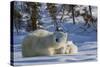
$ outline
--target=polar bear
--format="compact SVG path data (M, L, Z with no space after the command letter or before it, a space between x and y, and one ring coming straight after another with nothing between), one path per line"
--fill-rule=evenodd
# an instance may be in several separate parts
M56 51L55 53L55 49L58 49L62 47L64 48L66 46L61 44L64 42L66 42L67 38L65 37L66 35L62 32L55 32L55 33L40 29L38 30L37 30L27 35L24 39L22 43L22 56L25 57L41 56L45 56L43 55L50 56L55 55ZM64 49L63 51L65 51Z
M63 47L58 48L60 49L55 49L55 53L58 54L64 54L69 55L73 55L78 53L78 48L72 41L68 41L65 43L63 43L61 44L65 46Z

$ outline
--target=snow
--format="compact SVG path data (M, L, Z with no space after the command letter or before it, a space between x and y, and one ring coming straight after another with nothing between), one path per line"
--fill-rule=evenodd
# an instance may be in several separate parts
M96 61L97 59L97 32L96 32L92 29L95 29L94 26L92 26L89 28L88 29L86 28L88 27L82 25L84 25L84 20L82 16L75 17L76 24L72 24L73 22L72 23L72 18L71 18L68 16L64 16L64 20L65 19L62 23L59 23L59 24L62 28L67 35L68 33L68 39L69 41L73 41L78 47L78 49L79 53L75 55L65 55L67 54L62 55L48 56L35 57L25 58L22 57L21 49L22 43L21 45L23 38L29 33L27 32L26 31L22 29L23 30L19 30L18 34L14 28L13 35L14 33L13 37L13 41L15 43L11 46L14 46L14 50L13 55L14 53L14 59L11 59L14 61L14 65L17 66L30 65L41 64L62 63L64 62L65 63L77 62L92 61ZM52 23L51 17L47 15L50 15L48 14L49 12L43 9L46 9L46 4L44 3L40 9L43 12L40 14L42 17L42 19L41 20L43 24L43 26L45 29L46 30L53 32L55 31L55 28L53 24ZM17 5L16 9L22 10L21 13L22 11L21 15L23 13L23 14L22 20L26 23L30 19L30 15L27 13L22 12L26 10L21 9L20 5L24 5L23 7L25 6L24 4L20 2L18 2ZM97 17L97 8L92 6L93 9L92 10L93 17ZM79 7L78 6L76 10L80 10L80 13L84 13L83 9L85 8L83 7L88 7L87 6L83 6L83 5ZM62 16L58 15L57 17L58 19ZM85 28L86 30L87 29L87 30L85 32L84 30ZM84 29L83 30L83 26L84 28ZM88 11L88 8L87 9ZM70 14L71 16L71 13Z
M78 28L83 25L81 24L77 24L75 25L71 23L63 23L62 25L65 29L64 31L67 35L68 33L68 39L73 41L78 47L79 49L79 53L75 55L64 55L66 54L62 55L48 56L35 57L25 58L22 57L21 48L21 43L23 39L28 33L23 30L18 33L20 34L16 34L16 32L14 32L14 46L13 44L14 48L14 65L17 66L28 65L43 64L59 63L64 63L62 62L66 63L77 62L92 61L96 61L97 59L97 38L96 33L95 31L91 32L91 31L86 32L88 31L83 32L81 31L82 29ZM54 32L54 26L52 24L48 24L48 22L46 26L46 24L44 25L47 30Z

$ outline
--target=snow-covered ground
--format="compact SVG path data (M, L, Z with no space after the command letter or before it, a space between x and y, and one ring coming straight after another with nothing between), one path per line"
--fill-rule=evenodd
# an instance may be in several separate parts
M97 34L96 32L91 30L93 28L89 28L88 31L85 31L79 27L83 26L81 25L83 24L75 24L75 25L71 23L63 23L62 26L64 30L64 32L68 33L68 39L73 41L78 47L79 49L79 53L75 55L62 55L56 56L58 55L54 56L47 56L35 57L27 58L23 58L21 54L21 43L23 39L25 36L26 34L27 36L27 32L23 31L20 31L18 35L17 35L15 31L14 33L14 37L13 35L14 39L14 46L13 44L14 48L14 65L19 65L17 66L22 65L28 65L41 64L60 63L66 62L65 63L73 62L77 62L90 61L96 61L97 59ZM48 23L44 25L46 29L53 32L54 30L54 26L52 24L48 24Z

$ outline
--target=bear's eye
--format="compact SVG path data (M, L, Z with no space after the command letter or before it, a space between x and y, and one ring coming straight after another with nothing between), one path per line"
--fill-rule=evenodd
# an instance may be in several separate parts
M60 39L56 38L56 42L59 42L59 40Z

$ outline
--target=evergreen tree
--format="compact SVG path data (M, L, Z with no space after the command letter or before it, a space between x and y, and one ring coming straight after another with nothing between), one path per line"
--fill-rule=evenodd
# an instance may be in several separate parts
M26 3L29 8L31 9L31 14L32 12L31 17L32 24L31 22L32 29L33 31L37 29L37 23L39 15L39 8L37 7L41 6L41 4L37 2L32 3L34 2L28 2Z
M13 13L13 23L15 28L17 32L17 34L20 28L20 20L22 16L19 11L14 7L18 6L14 3L16 2L12 3L14 4Z
M58 19L56 17L57 13L57 9L56 4L51 3L47 3L47 8L53 21L54 25L56 29L56 31L60 31L59 30L58 24L56 20Z

